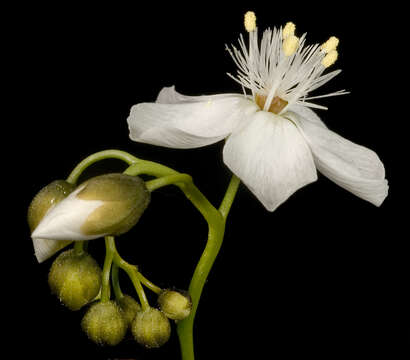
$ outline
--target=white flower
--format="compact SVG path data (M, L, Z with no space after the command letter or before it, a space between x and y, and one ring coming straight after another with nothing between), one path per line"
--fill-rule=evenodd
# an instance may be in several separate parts
M185 96L177 93L173 87L166 87L161 90L155 103L141 103L132 107L128 120L130 138L134 141L173 148L194 148L208 145L226 139L223 154L224 162L270 211L274 210L298 189L317 180L317 170L339 185L361 198L379 206L387 196L388 188L383 164L373 151L345 139L328 129L311 108L326 108L311 102L312 99L345 94L345 90L309 98L308 93L318 88L338 74L340 70L325 73L326 69L336 61L338 38L332 37L323 44L305 45L305 34L299 39L294 35L295 25L289 22L284 28L265 30L259 44L254 14L245 16L245 26L249 33L249 48L246 47L243 37L239 39L240 49L227 47L238 68L237 77L232 76L243 88L244 94L223 94L211 96ZM251 91L252 95L245 95L245 88Z

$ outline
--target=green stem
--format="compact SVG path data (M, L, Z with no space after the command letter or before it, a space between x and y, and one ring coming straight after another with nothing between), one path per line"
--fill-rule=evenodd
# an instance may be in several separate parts
M74 247L74 251L76 255L80 255L84 253L84 241L75 241Z
M232 175L231 179L224 197L219 208L219 210L221 213L225 221L229 213L237 192L240 184L240 180L236 175Z
M111 244L113 244L113 236L106 236L105 238L106 252L103 269L102 279L101 298L101 302L105 302L110 300L110 274L114 256L115 252L115 247Z
M137 276L138 278L142 284L155 293L159 295L162 291L162 289L154 284L143 276L139 271L137 274Z
M234 174L229 184L225 195L218 212L221 216L221 221L208 222L209 228L208 241L195 270L189 286L189 294L191 295L193 305L191 314L185 319L178 322L177 327L181 350L182 360L194 360L193 324L202 291L208 275L217 256L223 242L226 220L238 189L240 181Z
M68 182L75 185L79 177L86 168L98 161L106 159L111 158L119 159L125 161L129 165L136 163L139 159L126 152L112 149L113 150L105 150L91 155L86 158L77 165L66 180Z
M165 176L152 180L146 182L145 184L148 190L152 192L153 191L165 186L180 183L184 184L182 183L192 182L192 177L186 174L175 174L177 175L173 175Z
M121 299L123 296L123 295L119 282L119 269L118 265L114 262L112 265L112 269L111 276L112 284L115 296L117 300Z
M123 173L134 176L142 174L149 175L159 178L147 182L147 187L152 191L166 185L174 184L180 188L186 196L206 219L209 229L207 244L194 272L189 288L189 292L191 296L193 305L191 315L178 323L178 333L180 341L182 360L194 360L193 333L193 324L200 297L206 280L222 244L226 220L235 197L240 182L236 175L232 177L219 210L214 207L193 183L190 176L178 172L163 165L139 159L125 152L117 150L106 150L92 155L83 160L72 172L66 180L74 185L83 171L89 166L97 161L109 158L116 158L125 161L130 167ZM121 258L115 248L114 238L106 237L107 254L104 265L103 276L102 299L109 299L109 278L111 266L113 262L119 267L126 271L133 283L139 297L143 309L149 308L149 304L142 287L141 282L153 291L158 293L161 289L152 284L139 273L137 267L129 264Z
M133 284L138 296L143 310L150 308L149 303L141 284L140 280L138 276L138 270L137 266L130 264L123 260L116 249L114 237L110 236L106 236L106 246L107 250L106 259L107 259L108 254L112 254L112 261L116 266L121 268L127 273Z

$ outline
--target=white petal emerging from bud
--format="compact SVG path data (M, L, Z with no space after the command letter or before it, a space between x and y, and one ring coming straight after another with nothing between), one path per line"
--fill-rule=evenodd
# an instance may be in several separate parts
M65 199L56 205L51 211L47 213L32 234L32 238L59 240L89 240L106 234L103 234L98 236L92 235L85 235L81 229L89 215L105 203L99 200L83 200L78 198L77 195L85 186L80 186Z
M150 194L141 178L120 174L108 174L95 177L82 184L67 197L51 209L44 217L32 233L32 239L72 240L79 241L95 239L107 235L119 235L126 232L136 224L149 203Z

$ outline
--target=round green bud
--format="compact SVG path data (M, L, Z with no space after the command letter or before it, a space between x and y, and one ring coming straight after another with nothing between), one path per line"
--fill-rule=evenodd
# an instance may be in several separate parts
M130 230L137 222L149 204L150 200L150 193L142 179L136 176L131 176L119 173L114 173L95 177L89 180L84 184L80 185L83 189L75 196L79 199L84 200L98 200L103 204L88 215L81 227L83 234L87 236L91 236L101 234L108 234L118 236Z
M153 308L148 308L137 313L132 325L132 333L136 341L147 348L156 348L160 347L168 341L171 331L171 327L168 319L160 310Z
M192 308L192 304L191 297L187 294L172 290L163 290L160 294L158 298L158 303L162 312L169 318L175 320L181 320L187 317L190 313Z
M85 252L78 254L72 249L60 254L53 263L49 273L48 280L51 290L60 300L66 306L73 311L78 310L83 306L93 300L99 293L101 285L102 272L98 264L89 254Z
M129 295L125 295L119 299L115 300L118 304L122 311L123 316L128 326L130 327L132 322L136 316L137 312L141 311L141 305Z
M63 180L56 180L51 183L40 190L34 198L30 204L28 210L28 223L32 233L41 220L49 209L65 198L73 191L75 187L71 184Z
M56 180L43 188L34 198L30 204L28 210L27 218L29 226L31 232L33 232L47 212L54 206L69 195L74 189L75 186L63 180ZM47 259L58 251L68 245L71 241L65 239L58 241L50 239L45 239L41 238L37 239L32 238L36 257L40 263Z
M90 306L90 307L83 318L81 324L83 330L92 341L100 345L109 345L114 346L121 342L125 335L127 330L127 324L117 303L113 301L107 301L105 302L98 302Z

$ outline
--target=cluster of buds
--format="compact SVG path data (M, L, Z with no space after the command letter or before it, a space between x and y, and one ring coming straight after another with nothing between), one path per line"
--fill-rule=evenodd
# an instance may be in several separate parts
M120 235L128 231L136 224L150 202L150 193L147 189L143 180L138 177L115 173L94 177L76 187L68 182L61 180L55 181L44 188L36 195L29 207L28 218L37 260L42 262L73 241L90 240L109 235ZM170 337L171 331L170 320L181 321L190 314L192 305L190 297L186 292L171 290L162 290L158 296L158 308L147 306L142 307L135 299L128 295L117 296L116 300L102 299L96 300L101 292L102 282L102 270L96 261L83 249L71 249L63 252L56 258L51 267L48 278L50 288L63 304L74 311L90 304L81 322L82 329L92 341L100 345L117 345L124 337L129 329L137 342L147 348L157 348L166 343Z
M184 293L171 290L165 290L160 293L158 300L159 304L159 309L151 307L142 310L141 305L130 296L126 295L114 301L97 302L92 304L87 311L82 321L82 329L92 341L100 345L117 345L125 336L128 328L130 330L134 338L138 343L146 348L157 348L162 346L169 340L171 333L171 325L169 319L176 320L182 320L190 314L191 308L191 301L189 295Z

